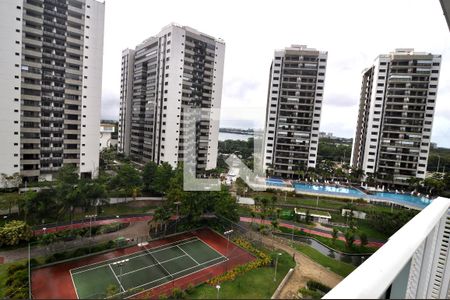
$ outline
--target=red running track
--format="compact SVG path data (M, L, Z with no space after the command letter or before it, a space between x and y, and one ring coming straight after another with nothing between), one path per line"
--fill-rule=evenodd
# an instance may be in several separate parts
M73 261L58 264L33 270L32 275L32 294L34 299L76 299L76 295L70 272L71 269L117 257L141 251L143 250L137 246L126 248ZM228 252L229 261L199 271L171 282L134 296L133 298L158 298L159 295L164 294L169 295L174 287L178 287L183 289L187 288L189 284L197 285L225 272L226 270L246 263L256 258L230 241ZM227 239L208 228L204 228L198 230L150 242L148 247L155 247L191 237L195 236L201 239L223 255L227 257Z
M302 230L306 233L307 233L328 238L332 238L331 234L311 229L300 227L290 224L284 223L280 223L279 226L286 228L297 230ZM369 247L373 247L378 248L384 245L384 243L371 241L372 242L368 242L367 246ZM267 220L262 220L255 218L254 217L253 222L253 223L257 223L262 224L271 225L271 222ZM252 222L252 218L246 217L240 217L240 221L243 222L250 223ZM339 235L338 240L345 241L345 238ZM360 240L355 240L355 244L360 244Z

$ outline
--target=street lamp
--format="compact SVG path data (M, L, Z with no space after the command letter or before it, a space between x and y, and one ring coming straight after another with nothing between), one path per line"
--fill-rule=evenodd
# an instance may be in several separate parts
M440 162L440 155L439 154L435 154L438 156L437 171L438 172L439 172Z
M115 222L117 223L117 232L120 228L120 224L119 221ZM118 215L116 215L116 219L119 219L121 217Z
M98 215L85 215L85 218L89 218L90 222L89 220L89 233L90 231L89 238L90 238L89 241L89 253L91 252L92 238L92 219L96 217Z
M231 230L226 231L225 230L224 235L227 236L227 245L226 250L227 258L229 258L229 245L230 235L235 231L231 229ZM226 271L228 271L228 259L226 262Z
M217 292L217 296L216 299L219 299L219 293L221 286L220 285L216 285Z
M273 281L276 282L276 277L277 271L278 259L280 255L281 257L282 253L277 253L276 257L275 268L274 276Z
M177 225L179 217L179 205L182 203L179 201L173 203L176 205L176 221L175 230L175 234L177 231Z
M90 239L92 236L92 219L96 217L98 215L93 214L95 215L86 215L85 218L89 218L89 225L90 235Z

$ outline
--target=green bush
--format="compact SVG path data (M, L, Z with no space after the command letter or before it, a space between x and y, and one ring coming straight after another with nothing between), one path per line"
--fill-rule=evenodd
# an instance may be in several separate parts
M80 249L76 249L73 253L72 257L76 257L85 255L89 253L89 249L87 248L78 248Z
M29 241L32 236L32 231L30 227L23 221L14 220L4 224L0 229L0 246L4 245L9 246L15 246L24 241Z
M179 288L175 288L172 290L172 294L170 298L171 299L186 299L187 297L186 293Z
M5 280L5 284L8 288L5 289L3 296L7 299L24 299L28 298L28 270L26 264L14 264L9 266L7 270L7 276Z
M318 290L322 292L327 293L331 290L331 288L319 282L313 280L309 280L307 283L308 290L309 289L314 291Z
M191 295L194 291L194 287L195 288L193 284L191 283L190 283L185 291L187 295Z
M308 288L301 288L298 292L302 294L302 299L320 299L322 298L324 294L320 292L307 289Z
M23 269L24 267L25 269L25 266L21 264L14 264L10 265L7 269L7 274L8 276L12 276L13 274L19 270Z

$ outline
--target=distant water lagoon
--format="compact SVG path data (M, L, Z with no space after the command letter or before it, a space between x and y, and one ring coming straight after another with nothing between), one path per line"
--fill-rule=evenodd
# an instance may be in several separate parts
M231 133L223 132L219 132L219 141L232 140L239 140L246 141L250 138L254 136L252 135L243 134Z

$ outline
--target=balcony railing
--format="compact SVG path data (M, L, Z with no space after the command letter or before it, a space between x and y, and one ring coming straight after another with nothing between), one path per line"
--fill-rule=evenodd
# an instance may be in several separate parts
M387 243L383 246L327 294L322 299L426 299L450 299L450 260L449 253L450 231L450 199L440 197L435 200L392 236Z

